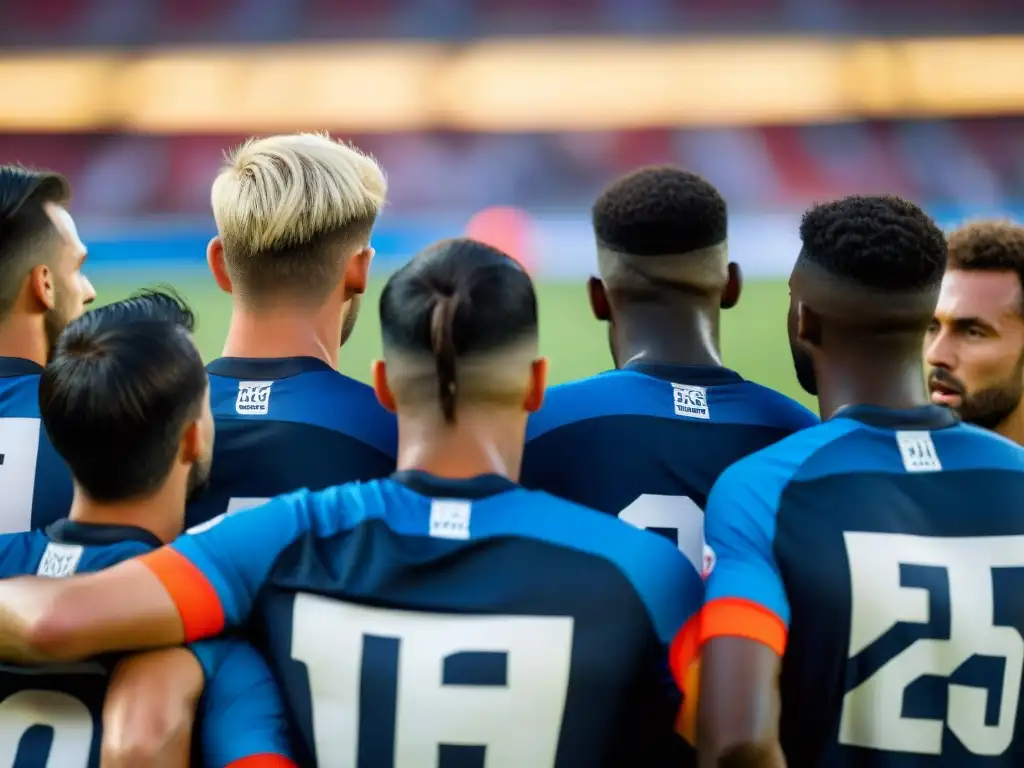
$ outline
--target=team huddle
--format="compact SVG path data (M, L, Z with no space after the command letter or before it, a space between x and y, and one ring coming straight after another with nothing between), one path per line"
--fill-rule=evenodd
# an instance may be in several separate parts
M592 207L598 274L587 285L594 317L607 324L614 370L546 390L547 361L540 356L538 303L530 276L514 259L490 246L464 237L431 245L390 276L379 302L382 351L369 387L337 373L338 356L357 320L373 257L371 234L388 189L374 159L321 135L297 134L249 141L233 154L211 189L217 232L206 253L212 277L233 303L222 356L205 366L192 336L197 318L173 289L153 290L86 312L95 294L83 271L86 253L67 208L71 190L61 175L0 165L0 599L0 766L458 767L735 766L742 768L896 768L1024 765L1024 447L1024 231L1005 221L971 224L947 237L919 207L895 197L852 197L811 207L800 224L801 249L790 279L789 335L798 382L819 401L820 419L799 404L722 366L719 315L740 301L741 273L728 252L726 203L711 183L670 166L638 170L610 185Z

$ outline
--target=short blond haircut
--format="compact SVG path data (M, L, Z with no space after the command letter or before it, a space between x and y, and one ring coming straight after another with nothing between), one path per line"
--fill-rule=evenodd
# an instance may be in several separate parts
M367 245L370 233L384 203L388 186L383 172L375 159L349 144L331 139L327 134L301 133L248 140L232 153L212 186L211 202L230 277L241 295L254 300L284 292L313 301L323 299L337 284L348 256Z

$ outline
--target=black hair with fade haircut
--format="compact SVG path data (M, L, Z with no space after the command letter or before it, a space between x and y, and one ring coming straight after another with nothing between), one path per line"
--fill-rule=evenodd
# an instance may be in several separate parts
M524 339L536 338L538 330L537 302L532 280L518 262L500 250L468 238L440 241L426 249L390 277L380 299L380 318L384 347L432 356L435 362L440 405L446 422L455 423L458 386L458 360L495 351Z
M67 463L76 482L95 501L113 502L142 497L157 490L169 473L186 425L200 414L202 398L208 385L203 361L191 337L196 318L185 302L171 290L153 290L92 310L71 323L60 337L52 359L42 373L39 390L41 418L55 448Z
M614 182L599 196L592 209L592 224L598 242L621 253L639 256L680 255L719 245L727 240L727 208L725 200L714 186L699 175L672 166L657 166L639 169Z
M65 205L71 199L71 188L65 177L55 172L29 169L19 165L0 165L0 320L6 317L13 308L25 276L37 264L45 260L47 238L59 236L44 207L46 203Z
M853 196L815 206L805 213L799 228L803 246L800 258L822 268L834 277L878 292L911 293L938 289L946 267L947 247L943 233L931 218L917 205L895 196Z
M1020 311L1024 315L1024 227L1007 220L985 220L971 222L951 233L948 238L948 258L947 269L969 271L1008 272L1016 273L1022 293Z

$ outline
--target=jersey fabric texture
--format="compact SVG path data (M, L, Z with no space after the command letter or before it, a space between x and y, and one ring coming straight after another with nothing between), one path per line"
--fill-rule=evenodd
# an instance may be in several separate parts
M380 406L371 388L341 374L322 361L307 357L267 359L222 358L209 363L211 403L217 426L210 487L187 511L186 527L200 525L226 512L257 505L275 496L303 488L317 490L340 484L383 477L394 471L397 442L395 417Z
M99 767L102 709L110 671L116 665L117 657L104 657L102 661L34 667L0 666L0 709L4 725L0 732L0 765L22 768L78 766ZM195 764L220 768L287 768L292 765L285 717L280 694L265 662L250 645L235 640L217 639L189 645L203 670L206 681L198 712ZM75 523L65 519L56 522L45 530L0 536L0 578L33 574L56 577L98 570L159 547L161 542L149 532L136 527Z
M329 768L400 765L436 754L439 766L589 766L680 765L682 742L671 732L680 697L667 671L667 646L702 601L703 583L678 550L663 540L607 516L490 475L454 482L411 471L383 480L294 494L227 518L142 559L162 581L180 611L189 639L250 623L281 681L302 747L299 763Z
M1024 765L1024 731L1020 705L1024 641L1024 449L989 432L960 424L949 410L930 406L903 412L860 406L843 409L832 419L751 456L726 471L713 489L707 511L707 538L718 559L708 579L700 642L719 635L744 636L765 643L784 656L780 683L782 706L780 737L790 768L909 768Z
M699 571L703 569L702 513L711 487L723 471L734 462L818 421L817 417L801 405L775 391L747 381L733 371L719 366L680 366L636 362L621 369L549 389L543 408L529 420L522 476L523 486L541 490L617 516L636 526L655 530L675 541Z
M70 474L63 460L54 449L40 419L38 400L39 379L43 369L38 364L22 358L0 357L0 497L2 504L0 511L0 534L21 532L44 527L68 515L73 491Z

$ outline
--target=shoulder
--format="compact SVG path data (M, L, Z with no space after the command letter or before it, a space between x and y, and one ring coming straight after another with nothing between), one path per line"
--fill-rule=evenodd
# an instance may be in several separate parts
M325 429L345 436L392 457L396 449L396 418L381 406L370 386L335 371L321 370L278 380L262 382L249 382L224 378L214 412L218 422L248 424L288 424Z
M845 419L834 419L799 431L734 463L723 472L714 485L709 496L707 511L710 519L712 511L724 502L740 498L751 501L756 501L774 510L782 492L806 463L828 446L858 431L860 423Z
M1000 470L1024 473L1024 448L1012 441L989 430L961 423L954 427L931 433L936 442L940 459L944 469L951 470L963 469L968 470Z
M757 383L745 380L737 384L708 389L709 395L715 404L720 400L728 402L736 411L735 416L739 420L753 424L796 432L821 423L819 417L797 401L775 390Z
M35 563L30 561L37 559L44 549L47 541L45 534L41 531L27 531L29 532L10 533L0 535L0 576L7 577L28 573L35 573ZM35 558L30 556L34 553L38 553Z
M659 633L669 635L688 618L702 591L700 576L679 549L662 536L639 529L614 517L541 492L521 491L519 500L526 503L510 505L510 514L503 516L486 516L486 530L476 528L478 521L473 519L474 539L479 535L520 536L597 557L615 567L626 580L643 603Z
M100 570L124 561L153 551L152 547L144 543L135 541L126 541L106 545L86 547L83 552L81 564L79 571L86 572Z
M530 417L527 430L528 441L564 426L585 420L604 416L625 415L671 415L671 383L628 371L612 370L586 378L553 386L547 390L542 408ZM656 401L663 405L664 414L653 410L650 402L656 399L656 393L665 393L664 399ZM644 389L648 391L654 390L651 397L637 396Z
M0 378L0 417L9 418L38 418L38 389L41 375L34 374L9 377Z

